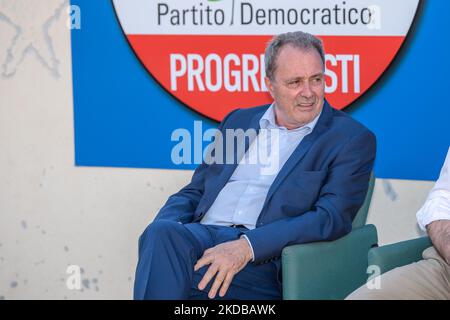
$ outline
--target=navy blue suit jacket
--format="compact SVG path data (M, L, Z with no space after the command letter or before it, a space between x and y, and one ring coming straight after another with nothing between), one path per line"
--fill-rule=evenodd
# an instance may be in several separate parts
M295 244L337 239L350 232L353 218L364 201L375 157L376 143L374 134L361 124L343 112L334 109L325 101L321 115L313 131L303 139L282 168L271 186L256 224L256 228L245 232L253 247L255 259L253 263L264 263L279 258L284 247ZM184 223L199 222L210 207L238 164L203 164L196 169L191 182L177 193L170 197L155 219L167 219ZM225 129L259 129L259 120L269 106L247 109L239 109L232 112L223 120L219 127L225 137Z

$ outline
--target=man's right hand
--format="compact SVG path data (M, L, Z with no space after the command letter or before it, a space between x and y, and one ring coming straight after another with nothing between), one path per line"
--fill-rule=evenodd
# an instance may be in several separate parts
M207 271L198 285L199 290L203 290L215 275L215 279L211 288L208 294L209 299L213 299L220 288L219 296L224 297L235 275L247 265L252 260L253 256L252 250L247 240L242 238L239 239L222 243L206 250L201 258L197 262L194 267L194 272L206 265L210 265Z

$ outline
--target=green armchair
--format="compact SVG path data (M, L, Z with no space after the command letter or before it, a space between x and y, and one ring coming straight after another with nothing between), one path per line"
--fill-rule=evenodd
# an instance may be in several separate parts
M370 180L369 187L364 204L358 212L352 224L353 228L349 234L335 241L293 245L283 248L282 256L283 299L288 300L311 299L343 299L349 294L365 283L367 279L368 253L371 248L377 245L378 238L375 226L371 225L365 225L376 179L372 175Z
M431 241L429 237L423 237L415 239L404 241L392 244L370 249L368 255L368 261L369 265L374 265L380 267L380 274L382 274L397 267L403 266L418 261L422 259L422 253L424 250L432 245Z

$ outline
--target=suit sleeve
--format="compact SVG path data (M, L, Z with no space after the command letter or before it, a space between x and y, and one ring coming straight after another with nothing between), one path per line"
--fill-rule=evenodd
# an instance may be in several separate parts
M187 223L192 222L194 213L204 193L204 184L205 178L209 165L203 161L197 168L194 173L190 183L183 188L178 192L169 197L165 204L156 215L155 220L169 220L182 223ZM237 109L228 114L219 125L218 130L221 131L232 114L240 109Z
M279 257L283 248L289 245L319 241L330 241L341 237L350 232L353 219L363 202L368 188L368 184L375 157L376 147L375 137L370 131L366 130L354 137L345 144L329 168L327 177L320 191L319 197L312 210L298 216L281 219L271 223L246 232L245 233L252 245L254 252L254 263L263 263Z

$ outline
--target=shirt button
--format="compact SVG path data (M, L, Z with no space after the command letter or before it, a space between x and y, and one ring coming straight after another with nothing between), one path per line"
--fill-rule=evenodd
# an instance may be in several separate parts
M242 213L242 210L240 210L236 213L239 215L243 214Z

